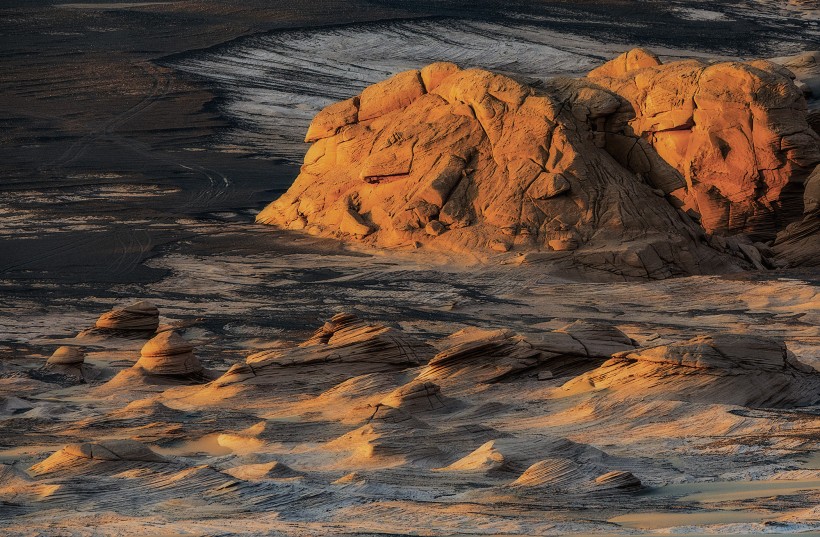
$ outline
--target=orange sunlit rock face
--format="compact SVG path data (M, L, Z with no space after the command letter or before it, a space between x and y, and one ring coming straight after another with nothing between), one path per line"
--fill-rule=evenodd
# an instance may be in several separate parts
M330 106L317 115L306 136L312 142L299 175L291 189L257 216L260 222L387 247L412 245L475 253L518 251L567 252L577 264L633 277L665 277L676 274L729 269L734 265L703 244L700 226L664 199L664 195L685 186L682 180L644 143L642 161L629 157L622 164L613 159L610 132L631 147L643 142L627 131L624 99L585 80L553 79L538 91L513 79L478 69L461 70L447 62L399 74L364 90L360 96ZM634 170L645 165L672 178L661 190Z
M746 233L760 239L772 239L779 228L798 217L802 211L801 195L803 181L820 161L819 137L806 122L806 103L790 71L769 61L706 63L692 59L664 64L650 53L638 49L626 53L589 73L588 78L628 99L635 116L629 123L634 133L648 142L685 180L685 186L671 193L688 208L698 212L705 229L710 232Z

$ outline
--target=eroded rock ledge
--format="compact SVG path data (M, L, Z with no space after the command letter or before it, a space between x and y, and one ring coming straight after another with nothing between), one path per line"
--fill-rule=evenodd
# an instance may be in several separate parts
M480 69L463 69L446 62L399 74L365 89L360 95L328 107L315 116L305 140L313 143L293 187L259 214L258 222L383 247L423 247L485 256L494 252L544 252L551 261L626 277L662 278L676 275L736 271L744 268L774 266L771 249L752 246L752 240L767 240L802 213L803 180L820 160L819 137L807 124L805 99L786 69L770 62L707 64L687 60L663 65L653 54L639 50L624 54L581 79L553 78L536 88Z

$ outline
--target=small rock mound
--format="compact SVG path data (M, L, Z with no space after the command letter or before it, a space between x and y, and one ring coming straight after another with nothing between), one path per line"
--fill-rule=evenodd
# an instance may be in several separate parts
M620 471L610 471L600 476L595 479L595 484L602 489L619 489L623 490L636 489L640 489L642 485L641 481L630 472Z
M785 407L811 405L820 402L820 372L798 361L788 350L781 340L743 334L719 334L698 337L682 342L616 354L611 360L585 375L567 383L564 387L573 392L607 389L608 393L643 400L648 398L761 407Z
M478 448L466 456L439 470L447 472L471 472L490 473L504 470L509 464L507 459L501 450L496 447L498 440L492 440L483 444Z
M28 471L33 475L37 476L61 470L70 470L75 469L84 462L123 462L121 461L159 463L166 462L165 458L159 455L143 444L130 440L113 440L96 443L69 444L53 454L45 460L32 466Z
M289 480L304 477L304 473L295 470L281 462L275 461L265 463L244 465L232 468L225 471L228 475L247 481L276 480Z
M447 407L447 401L442 397L440 388L437 384L427 381L414 381L398 388L392 392L380 402L380 404L407 411L416 411L437 410Z
M84 363L85 355L80 348L75 347L65 346L59 346L47 360L47 364L52 365L60 365L75 366Z
M167 331L161 333L150 340L143 346L140 358L134 367L142 369L151 374L160 375L187 375L201 373L203 368L193 352L193 345L173 331Z
M550 458L538 462L532 465L518 478L510 485L516 487L550 487L558 489L566 489L571 490L577 487L583 476L580 465L569 459L561 458Z
M140 301L122 308L116 308L100 316L95 325L96 328L100 329L134 331L154 331L158 328L159 322L159 312L157 307L152 303L145 301Z
M436 379L440 381L446 379L450 381L459 380L458 377L467 377L468 382L495 382L511 374L531 368L538 364L541 353L510 330L494 330L490 331L471 329L458 332L449 338L453 344L440 352L431 360L418 377L421 380Z

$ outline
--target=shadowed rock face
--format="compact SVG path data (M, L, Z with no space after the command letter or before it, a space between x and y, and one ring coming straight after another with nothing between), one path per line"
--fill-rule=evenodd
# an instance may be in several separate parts
M803 200L803 215L801 219L789 225L777 235L772 248L779 258L786 260L791 266L820 266L820 165L818 165L810 176L806 179Z
M638 49L626 53L589 73L588 78L625 98L635 114L629 122L632 132L650 145L678 174L657 174L647 159L624 152L626 142L617 134L607 133L607 145L622 161L633 158L641 164L650 179L680 202L684 208L696 212L707 232L746 233L756 239L772 239L777 231L801 215L803 181L820 160L820 139L807 122L807 110L803 92L792 80L795 76L787 69L769 61L705 63L691 59L663 64L651 53Z
M619 120L624 100L587 82L561 79L538 91L509 78L478 69L461 70L451 63L438 63L417 71L408 71L365 89L360 96L328 107L317 115L306 136L313 144L306 156L302 171L289 191L259 214L257 221L385 247L420 246L482 254L510 251L552 251L578 265L625 276L662 278L674 275L734 269L734 265L703 244L701 228L662 198L665 194L622 165L605 150L606 139L594 129Z

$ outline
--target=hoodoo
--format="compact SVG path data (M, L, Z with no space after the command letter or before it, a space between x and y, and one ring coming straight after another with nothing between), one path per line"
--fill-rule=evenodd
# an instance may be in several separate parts
M141 356L135 367L144 369L148 373L159 375L183 375L199 373L204 369L193 353L193 345L173 331L167 331L159 334L146 343L141 350Z

